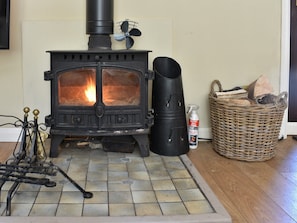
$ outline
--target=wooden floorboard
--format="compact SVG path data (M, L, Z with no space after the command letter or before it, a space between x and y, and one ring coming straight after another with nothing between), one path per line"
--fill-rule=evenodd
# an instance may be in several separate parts
M278 142L276 157L264 162L246 162L229 159L221 156L214 152L210 142L200 142L198 149L189 151L188 155L190 159L231 216L234 223L290 223L297 222L297 142L291 136L286 139ZM4 162L11 155L16 143L0 143L0 162Z
M263 162L264 163L258 163L247 165L249 164L237 164L241 172L242 172L258 186L267 196L269 196L272 201L282 208L285 212L289 213L292 218L296 220L297 218L297 189L296 185L283 175L275 169Z
M196 167L225 207L231 216L234 223L249 222L247 223L266 222L288 223L297 221L296 210L297 206L296 173L296 167L295 163L297 156L297 142L290 137L287 139L279 142L278 144L276 157L268 161L262 162L246 162L233 160L222 157L213 151L211 143L200 143L198 150L191 150L188 155Z
M8 142L1 142L0 145L0 163L4 163L10 156L12 154L14 149L16 145L16 143Z

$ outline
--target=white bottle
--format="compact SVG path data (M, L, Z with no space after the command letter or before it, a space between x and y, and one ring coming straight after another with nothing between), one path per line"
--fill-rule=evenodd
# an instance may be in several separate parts
M198 110L198 106L193 104L192 103L189 107L188 113L189 113L188 131L189 148L192 149L196 149L198 146L199 127L199 121Z

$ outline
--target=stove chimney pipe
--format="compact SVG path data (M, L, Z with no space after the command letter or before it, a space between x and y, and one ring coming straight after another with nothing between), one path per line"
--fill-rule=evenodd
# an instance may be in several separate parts
M99 49L111 49L111 40L110 35L113 34L113 0L87 0L86 3L86 33L90 35L89 40L88 46L89 50L94 49L94 50Z

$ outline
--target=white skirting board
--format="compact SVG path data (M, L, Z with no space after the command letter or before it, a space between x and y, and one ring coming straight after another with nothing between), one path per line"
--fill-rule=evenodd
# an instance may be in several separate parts
M19 137L21 130L21 128L0 128L0 142L16 142L18 141L20 137ZM199 131L199 137L203 139L200 140L202 141L205 139L211 139L211 129L209 128L200 128Z
M22 129L20 128L0 128L0 142L15 142L20 141L20 134Z

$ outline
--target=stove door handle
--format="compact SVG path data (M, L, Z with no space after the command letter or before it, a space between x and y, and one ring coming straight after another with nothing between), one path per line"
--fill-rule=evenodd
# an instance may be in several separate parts
M105 112L104 105L102 104L97 104L95 109L96 113L96 116L100 118L102 118Z

